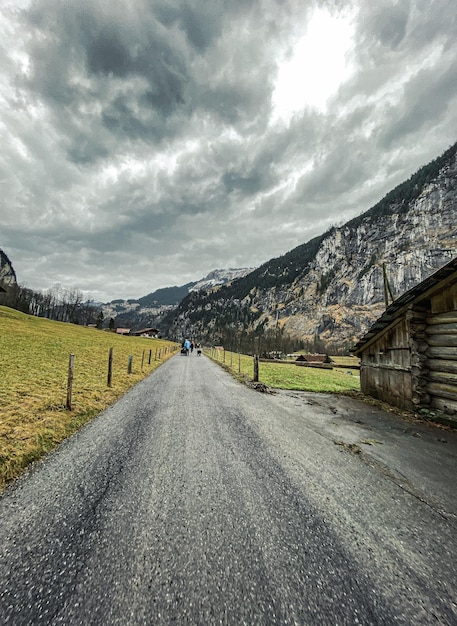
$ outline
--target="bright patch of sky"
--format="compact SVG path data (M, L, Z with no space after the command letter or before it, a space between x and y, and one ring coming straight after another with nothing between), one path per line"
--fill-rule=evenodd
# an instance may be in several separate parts
M316 9L308 23L305 34L299 38L293 47L292 53L280 63L277 80L272 97L275 117L287 122L294 114L307 107L311 107L325 112L328 98L336 92L341 84L349 78L353 71L349 56L353 44L354 34L353 15L332 15L327 9Z

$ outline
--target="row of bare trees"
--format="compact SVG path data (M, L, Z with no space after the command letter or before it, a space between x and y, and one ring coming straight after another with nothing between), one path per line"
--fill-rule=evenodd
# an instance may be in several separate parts
M41 293L20 285L15 285L8 287L7 292L2 294L0 303L25 313L58 321L75 323L83 325L96 324L101 327L103 320L103 315L100 308L92 301L85 301L82 291L73 288L69 289L57 284Z

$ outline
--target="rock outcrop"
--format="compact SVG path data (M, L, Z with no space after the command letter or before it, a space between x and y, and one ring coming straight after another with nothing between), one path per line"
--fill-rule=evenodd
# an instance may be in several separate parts
M368 215L333 231L323 240L319 250L306 275L285 292L277 303L281 308L282 323L290 334L309 336L317 334L324 340L354 340L366 331L368 326L385 310L385 284L383 268L394 297L404 293L457 255L457 164L455 158L453 163L443 169L434 181L426 186L415 200L407 206L392 207L391 213L379 217ZM290 305L284 305L297 289L301 290L303 296L292 298Z
M17 280L15 271L7 255L0 249L0 285L5 288L13 286L17 284Z
M348 347L360 338L386 307L386 293L397 297L417 284L457 255L457 143L437 159L421 169L367 212L342 226L331 230L277 259L273 259L230 285L186 297L168 320L167 333L178 334L178 329L190 327L207 338L219 333L224 324L233 328L248 330L282 328L289 336L310 342L318 338L325 342Z

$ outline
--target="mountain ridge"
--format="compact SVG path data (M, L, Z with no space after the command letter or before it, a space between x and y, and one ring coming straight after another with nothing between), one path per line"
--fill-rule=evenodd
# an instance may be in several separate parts
M163 333L178 340L184 335L197 337L200 341L233 343L235 337L258 338L270 336L291 338L316 349L324 344L347 348L359 339L385 308L386 279L398 297L456 256L457 246L457 143L387 194L370 209L341 226L336 226L278 257L269 260L257 268L243 268L212 271L203 279L183 285L158 289L137 300L115 300L101 305L105 323L113 316L116 325L132 328L155 326ZM0 249L0 281L6 286L17 285L16 275L8 256ZM38 299L35 293L36 315L46 309L45 295ZM25 289L23 296L33 296L33 291Z
M138 299L130 299L126 300L118 299L109 302L101 306L105 319L113 317L117 326L136 328L151 326L160 326L162 320L167 313L174 310L179 303L191 292L195 292L201 289L215 289L243 276L253 268L230 268L228 269L215 269L199 280L187 283L185 285L162 288L156 290Z
M440 156L421 168L407 180L396 187L369 210L339 227L335 227L279 257L268 261L252 272L215 292L203 292L186 296L173 313L164 319L165 331L176 338L192 330L206 340L231 341L233 334L279 332L315 345L323 342L349 346L361 336L385 308L384 283L384 267L397 295L403 293L450 260L456 255L457 175L456 143Z

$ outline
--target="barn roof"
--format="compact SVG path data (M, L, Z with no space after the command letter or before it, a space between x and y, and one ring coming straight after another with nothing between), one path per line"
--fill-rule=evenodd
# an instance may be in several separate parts
M327 359L328 358L326 354L300 354L296 360L297 361L304 361L312 363L324 363Z
M401 316L406 309L414 302L419 302L432 294L441 288L445 283L450 282L453 278L457 281L457 257L451 261L395 300L375 322L355 346L353 352L357 355L364 346L385 330L394 320Z

